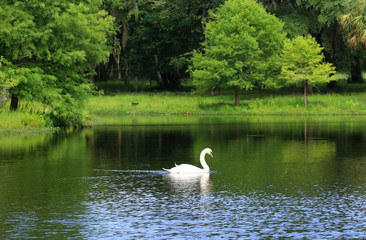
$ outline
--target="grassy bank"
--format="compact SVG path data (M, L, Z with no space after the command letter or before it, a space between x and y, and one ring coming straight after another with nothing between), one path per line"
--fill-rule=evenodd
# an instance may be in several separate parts
M241 95L241 104L238 108L233 104L234 100L233 96L217 96L213 97L207 96L180 95L170 94L127 94L112 96L98 96L90 98L87 104L87 110L93 115L124 114L178 114L201 115L209 114L218 115L298 115L362 115L366 114L366 93L354 93L350 94L338 94L316 95L308 96L308 107L305 109L302 95L296 95L276 96L270 95Z
M46 122L42 115L38 115L38 114L21 111L12 112L7 109L9 108L0 109L0 135L11 135L15 134L17 135L26 134L30 134L49 131L53 131L54 128L47 126Z
M150 94L147 93L143 94L124 94L112 96L95 96L88 99L86 106L87 110L95 121L101 115L152 115L156 114L183 115L281 115L304 116L313 115L317 116L322 115L366 115L366 93L334 94L321 95L321 94L308 96L308 108L304 107L303 99L301 95L286 95L282 96L276 95L241 95L241 104L239 108L234 105L234 97L230 95L218 96L213 97L209 96L201 96L186 94L176 94L170 93ZM17 134L25 134L53 130L49 123L47 123L44 116L21 109L16 112L9 112L6 107L0 110L0 135Z

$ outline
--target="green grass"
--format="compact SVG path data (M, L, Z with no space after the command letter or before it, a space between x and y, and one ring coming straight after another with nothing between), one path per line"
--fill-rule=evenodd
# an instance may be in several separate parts
M302 95L263 95L258 94L244 95L239 96L241 105L237 108L234 104L234 98L232 95L210 96L200 96L188 94L163 93L155 94L147 93L143 94L126 94L111 96L95 96L89 98L86 105L86 109L91 115L94 120L98 119L101 115L204 115L269 115L306 116L313 115L317 116L328 115L366 115L366 93L328 94L316 94L308 96L308 107L305 109ZM4 135L10 132L26 133L31 132L44 131L41 129L52 129L45 119L47 119L36 111L32 111L21 108L15 112L10 112L6 106L5 108L0 109L0 134ZM116 119L111 118L110 121L116 121Z
M48 127L42 115L27 112L20 110L21 111L12 112L7 109L3 108L0 111L0 135L11 135L15 134L18 135L27 134L25 135L31 134L48 131L54 130L54 128Z
M99 96L90 98L87 105L87 110L92 114L186 114L187 112L191 114L210 114L215 113L215 106L224 104L229 105L230 98L226 97L218 97L214 98L197 96L187 95L165 94L122 94L124 95L108 96ZM133 105L133 103L138 103L137 105Z
M299 95L276 96L272 95L242 95L240 108L234 105L234 97L229 95L212 97L208 96L183 95L171 94L127 94L112 96L98 96L90 98L87 104L87 110L93 115L123 115L146 114L150 115L155 114L174 114L181 115L185 114L194 115L353 115L366 114L366 93L354 93L350 94L329 94L325 95L321 94L308 96L308 108L304 107L303 97ZM139 103L134 106L133 103Z
M26 127L33 128L45 127L45 122L42 116L37 115L20 111L13 112L6 110L2 109L0 112L0 128L5 129L17 129Z

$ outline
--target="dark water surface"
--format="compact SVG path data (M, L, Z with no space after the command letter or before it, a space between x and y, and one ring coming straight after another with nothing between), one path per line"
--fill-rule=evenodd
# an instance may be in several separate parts
M236 118L202 117L121 117L110 119L110 126L100 126L80 131L30 136L0 137L0 239L23 239L27 238L60 239L274 239L366 239L366 117L303 118L265 117ZM171 175L161 171L162 167L169 168L181 163L189 163L199 166L199 154L204 147L210 147L214 153L214 158L206 157L212 173L199 175Z

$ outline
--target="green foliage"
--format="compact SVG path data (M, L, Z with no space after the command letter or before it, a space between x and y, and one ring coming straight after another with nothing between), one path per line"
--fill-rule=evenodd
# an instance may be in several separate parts
M314 85L322 83L327 83L334 80L335 68L332 64L323 62L323 58L322 49L312 36L305 37L299 36L291 40L284 41L284 48L281 61L282 68L280 78L284 80L286 84L296 84L301 83L304 87L304 97L305 107L307 107L307 96L306 90L309 84Z
M75 2L71 0L63 1L14 1L16 2L2 0L0 7L0 54L3 58L3 65L0 70L9 83L7 85L9 93L21 99L40 101L48 108L52 109L47 113L56 126L83 126L82 111L82 102L91 91L88 78L93 72L92 66L108 58L110 50L107 44L107 36L113 32L113 17L107 16L107 12L98 9L101 4L100 0L82 1Z
M6 82L4 86L9 89L10 93L15 95L26 100L41 100L52 91L56 81L56 76L46 74L40 67L33 66L25 67L17 67L9 61L5 60L2 69Z
M2 63L1 63L3 60L4 59L0 58L0 87L7 89L13 87L17 86L19 83L19 79L13 77L8 75L4 69L3 67L2 69ZM2 93L1 91L0 94Z
M321 24L328 27L337 22L338 18L344 9L345 6L347 1L341 0L309 0L307 1L297 0L297 4L306 8L310 8L316 17L316 20Z
M366 49L366 0L357 0L353 1L348 1L348 8L346 13L340 16L339 21L345 35L347 41L350 46L355 49Z
M204 52L195 51L193 55L191 73L193 80L198 92L202 93L219 88L236 87L247 90L251 89L255 86L275 86L274 76L279 72L278 57L284 36L282 33L282 23L275 17L267 13L261 5L251 0L242 1L238 0L229 0L217 10L217 13L211 13L211 20L207 23L206 30L206 34L208 41L203 43L204 48Z
M145 0L141 1L125 1L125 9L121 16L123 16L118 36L124 44L121 64L125 74L125 81L131 78L140 77L154 79L163 87L173 89L179 88L180 84L179 79L183 77L187 68L186 53L191 51L199 46L199 42L203 40L201 17L199 14L201 11L201 1L197 0L172 0L154 1Z
M289 38L293 38L299 35L305 35L308 24L308 19L304 18L299 14L296 12L292 11L292 12L285 15L279 17L284 23L284 30Z
M365 54L360 52L352 51L345 42L340 30L339 21L340 16L348 12L348 5L353 5L359 1L329 0L270 0L258 0L263 3L268 11L274 14L284 22L284 29L290 39L300 35L312 35L324 49L323 51L326 61L331 62L336 66L338 71L348 72L351 76L352 81L361 81L360 76L362 67L359 63L365 62Z
M332 81L334 78L335 68L329 63L324 63L323 60L322 48L320 46L311 36L305 37L299 36L291 40L286 40L284 44L284 48L281 61L282 69L280 77L286 81L286 84L308 83L312 84L325 83Z

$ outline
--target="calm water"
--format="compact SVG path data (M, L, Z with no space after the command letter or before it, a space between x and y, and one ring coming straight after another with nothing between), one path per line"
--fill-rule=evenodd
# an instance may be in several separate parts
M265 238L308 239L366 239L366 118L305 118L289 119L277 117L258 118L168 117L123 117L110 119L110 125L81 131L31 136L0 137L0 239L51 238L66 239L261 239ZM199 164L199 151L208 146L214 151L214 158L206 157L212 172L208 174L187 176L166 174L161 168L168 168L181 163Z

